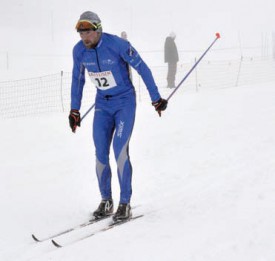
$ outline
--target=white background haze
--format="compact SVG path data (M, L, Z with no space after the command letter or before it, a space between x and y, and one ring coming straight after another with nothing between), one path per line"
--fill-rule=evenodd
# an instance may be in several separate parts
M74 44L80 39L74 28L81 13L87 10L95 11L101 18L104 31L119 35L122 30L126 31L131 42L146 59L150 65L163 65L163 52L164 41L171 30L177 34L176 42L181 55L181 60L192 58L200 53L214 37L216 32L220 32L223 40L209 55L210 60L212 56L219 59L240 57L242 54L257 55L261 54L263 46L267 48L267 52L271 53L271 33L275 28L275 18L274 14L275 4L273 0L253 0L225 1L212 0L206 1L190 0L179 0L163 1L151 0L147 1L141 0L132 1L124 0L113 1L109 0L93 1L82 0L78 1L66 0L68 1L2 0L0 4L0 27L1 33L0 50L2 74L1 79L19 79L23 77L54 73L61 71L71 71L72 63L71 54ZM159 54L153 58L148 53L149 51ZM21 73L23 68L29 72Z
M68 125L67 113L51 113L18 118L1 119L0 138L0 261L85 261L89 260L142 261L275 261L275 255L275 148L275 82L238 86L238 87L202 89L198 92L185 92L184 85L172 99L162 117L158 117L150 104L149 95L138 102L136 122L130 146L130 153L133 166L133 194L132 203L134 215L145 214L143 218L57 250L49 241L38 244L31 239L31 233L43 237L86 221L100 200L95 172L95 158L92 137L92 125L93 113L89 114L76 134L72 134ZM181 54L181 62L197 56L214 40L216 32L220 32L222 37L207 55L207 59L236 59L243 55L261 56L265 45L265 55L271 56L271 33L275 28L275 0L204 1L184 0L159 1L155 0L116 0L72 1L0 0L0 81L19 79L72 70L71 51L79 37L74 28L77 20L82 12L89 10L96 12L101 18L104 31L119 35L121 31L127 31L130 41L144 57L149 66L163 66L163 42L172 29L177 35L176 42ZM108 223L104 222L55 240L65 244L76 238L92 233ZM116 206L119 198L119 190L113 153L111 153L113 176L113 193ZM167 97L172 90L161 87L162 97Z

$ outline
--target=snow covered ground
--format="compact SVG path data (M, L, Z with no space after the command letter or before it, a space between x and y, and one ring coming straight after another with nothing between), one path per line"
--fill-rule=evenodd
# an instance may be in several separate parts
M145 214L143 218L89 238L60 249L55 248L50 242L34 243L31 237L32 232L42 237L85 221L97 206L100 200L94 168L95 159L92 138L92 114L87 117L76 134L72 134L68 125L67 114L53 114L1 120L0 139L1 148L0 181L0 261L44 261L48 260L61 261L111 260L164 261L275 261L275 87L274 83L264 84L196 92L184 92L184 87L172 98L167 110L160 119L148 101L139 102L136 123L130 146L131 157L134 169L132 206L134 215ZM58 238L61 243L90 233L107 224L104 222L78 231L70 235ZM117 204L119 192L115 166L112 154L114 200Z

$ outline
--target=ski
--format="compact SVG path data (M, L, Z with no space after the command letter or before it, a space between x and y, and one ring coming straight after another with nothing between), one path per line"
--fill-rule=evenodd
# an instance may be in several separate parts
M94 232L88 235L82 237L70 242L71 243L67 243L66 246L81 241L90 237L94 236L99 233L107 231L118 226L135 220L140 218L144 216L145 215L138 215L125 220L115 221L114 221L105 227ZM51 241L54 246L58 248L64 247L65 245L64 245L53 239Z
M112 216L114 214L101 218L95 219L92 219L83 223L68 229L61 231L57 233L44 238L40 239L36 236L33 233L32 236L33 240L35 240L37 242L43 242L54 238L68 233L76 230L93 224L106 219Z

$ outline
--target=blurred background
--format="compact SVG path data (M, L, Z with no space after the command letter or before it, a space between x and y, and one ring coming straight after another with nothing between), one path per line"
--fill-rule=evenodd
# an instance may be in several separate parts
M241 0L225 1L211 0L207 1L199 0L172 0L168 1L146 0L120 0L116 1L106 0L96 0L92 1L84 0L77 1L69 0L63 1L9 0L0 0L0 29L1 33L0 50L0 66L1 80L12 79L54 73L58 71L71 71L72 63L71 54L74 44L80 39L74 28L81 13L87 10L95 11L101 18L104 31L113 34L119 35L123 31L127 32L129 40L140 53L149 66L164 66L163 55L164 40L172 30L176 33L176 42L180 55L180 62L184 63L197 56L203 51L214 37L216 32L220 32L222 38L220 42L208 56L208 59L237 59L242 56L246 57L251 56L255 57L270 56L274 55L275 9L275 3L271 0Z
M88 10L95 12L101 17L104 32L119 35L123 31L127 31L128 39L139 52L151 69L157 84L165 93L167 66L164 62L164 45L165 39L172 30L176 35L175 41L179 54L177 82L179 82L213 40L217 31L221 34L221 38L213 47L185 83L186 89L198 90L202 88L222 88L275 80L275 18L274 14L275 4L274 0L235 0L231 1L219 0L172 0L168 1L146 0L96 0L92 1L84 0L75 1L71 0L62 1L50 0L46 1L28 0L0 0L0 29L1 33L0 50L0 110L12 110L15 97L19 97L16 103L16 108L20 103L26 107L27 102L21 102L22 96L35 98L40 105L42 98L52 101L54 96L59 102L58 108L65 111L69 104L69 98L72 63L72 48L80 39L75 30L75 25L81 13ZM134 71L133 80L141 100L145 88L142 81ZM95 89L86 87L93 97ZM87 95L88 103L92 103L91 96ZM45 106L56 107L55 103L49 106L48 102ZM13 112L9 115L18 115Z

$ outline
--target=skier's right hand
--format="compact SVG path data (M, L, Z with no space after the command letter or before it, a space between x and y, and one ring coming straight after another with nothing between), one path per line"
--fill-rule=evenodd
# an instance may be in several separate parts
M160 99L154 102L152 102L152 104L155 108L155 109L158 113L160 117L161 115L161 111L164 111L167 107L168 101L164 99L160 98Z
M69 117L69 123L72 130L72 132L76 133L75 132L78 125L80 128L80 114L78 110L72 109L70 112L68 119Z

